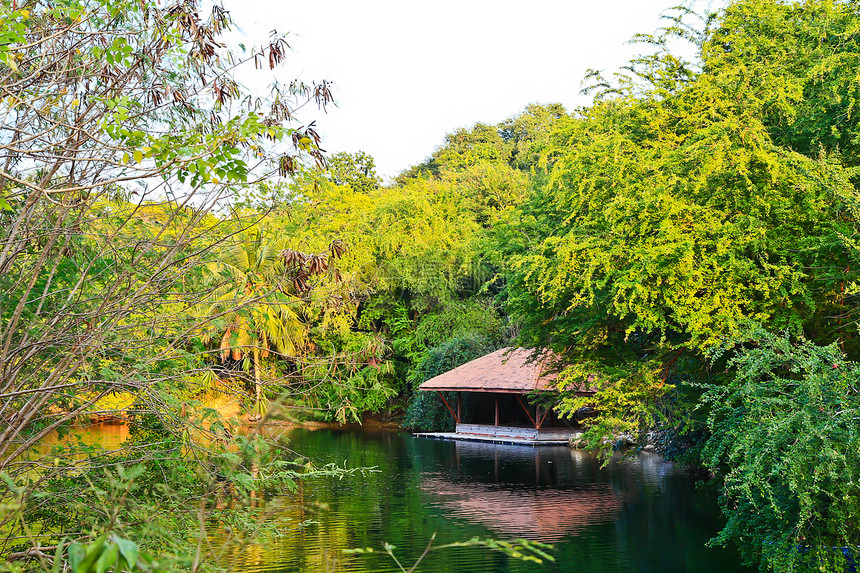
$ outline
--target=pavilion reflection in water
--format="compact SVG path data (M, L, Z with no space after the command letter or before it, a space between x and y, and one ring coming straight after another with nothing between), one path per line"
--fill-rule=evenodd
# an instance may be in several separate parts
M538 541L553 542L582 531L587 526L613 520L622 506L622 495L609 484L582 480L569 484L569 488L561 487L558 471L582 464L583 460L569 459L584 456L581 452L567 448L539 449L488 443L457 442L454 463L448 472L428 474L422 479L421 488L433 500L430 504L454 517L481 522L501 538L523 538ZM461 464L469 467L469 471L459 472ZM484 479L475 479L480 474ZM474 472L482 466L482 471Z

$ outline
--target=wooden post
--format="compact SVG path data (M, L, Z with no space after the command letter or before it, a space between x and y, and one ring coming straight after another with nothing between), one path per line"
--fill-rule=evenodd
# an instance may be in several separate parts
M546 418L552 410L552 408L547 408L542 417L538 419L537 430L538 428L539 430Z
M441 391L437 391L440 397L443 401L446 407L451 414L454 419L456 424L460 423L459 415L455 413L445 398Z
M462 418L461 415L462 393L458 392L457 397L457 418L458 424Z
M516 397L523 409L534 426L536 430L537 428L537 424L536 420L532 417L528 409L525 404L522 400L519 394L516 395Z
M495 423L494 425L498 427L499 425L499 400L498 395L495 395Z

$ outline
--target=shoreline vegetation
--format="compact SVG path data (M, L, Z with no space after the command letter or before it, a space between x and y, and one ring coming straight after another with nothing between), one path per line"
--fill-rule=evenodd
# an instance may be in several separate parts
M409 431L407 427L403 426L401 417L391 419L384 415L378 414L367 415L359 421L344 422L326 421L311 419L301 419L294 416L288 416L292 419L268 418L264 420L254 419L254 415L237 400L228 398L203 401L200 405L201 408L214 410L220 419L226 422L232 420L236 421L235 427L253 428L259 424L282 428L325 429L355 429L380 428ZM82 412L77 419L71 424L69 428L80 428L96 426L128 426L135 423L133 416L113 411L99 410L95 412Z
M423 381L506 346L551 350L560 357L558 415L575 419L588 411L581 445L611 456L615 435L711 473L726 524L711 543L736 547L760 571L844 571L847 557L827 548L860 546L860 172L860 6L855 0L731 0L715 12L696 4L667 11L662 28L635 37L643 52L615 73L591 72L584 82L593 102L573 111L552 103L534 104L498 125L479 124L450 133L429 156L384 185L365 152L326 154L312 118L334 103L328 80L277 81L290 49L281 33L249 46L228 44L231 16L223 6L149 0L0 0L0 555L36 555L1 565L7 570L89 571L209 569L218 550L207 545L206 523L226 523L236 534L230 542L251 544L275 533L275 492L298 491L305 480L361 473L362 467L320 466L262 431L235 432L229 417L289 420L288 412L314 412L323 423L358 423L367 416L395 409L404 427L443 431L452 423L442 403L417 389ZM77 419L127 411L128 435L114 452L68 438ZM242 86L244 69L273 83L264 95ZM596 396L581 396L565 390L596 372ZM242 398L241 411L227 401L204 407L214 393ZM689 60L673 49L679 41L691 45ZM464 416L481 406L464 399Z

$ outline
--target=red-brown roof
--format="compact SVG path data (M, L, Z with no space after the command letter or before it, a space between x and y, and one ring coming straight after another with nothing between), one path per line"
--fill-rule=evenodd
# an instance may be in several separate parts
M424 382L418 388L423 391L449 391L527 393L537 390L551 389L556 379L556 373L550 370L556 358L551 352L544 352L542 357L529 361L534 351L525 349L507 347L469 362Z

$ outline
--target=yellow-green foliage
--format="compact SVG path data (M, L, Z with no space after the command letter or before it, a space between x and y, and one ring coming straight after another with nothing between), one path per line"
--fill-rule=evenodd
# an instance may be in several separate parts
M600 373L598 432L639 431L655 423L663 406L661 398L675 382L708 376L703 353L726 340L741 337L750 322L806 334L823 342L847 335L831 317L851 308L842 288L856 273L855 256L842 242L856 231L852 141L857 141L852 98L857 80L852 68L839 66L860 56L855 34L860 21L855 5L828 1L792 3L769 0L741 0L714 17L694 40L700 43L700 65L686 64L665 50L633 62L615 90L604 89L594 104L573 117L556 120L542 156L548 175L525 205L510 213L497 230L497 245L510 269L507 307L523 325L522 343L555 348L574 364L562 378L575 381L590 373ZM675 27L648 39L660 48L681 28ZM580 399L566 404L569 413L584 404Z

